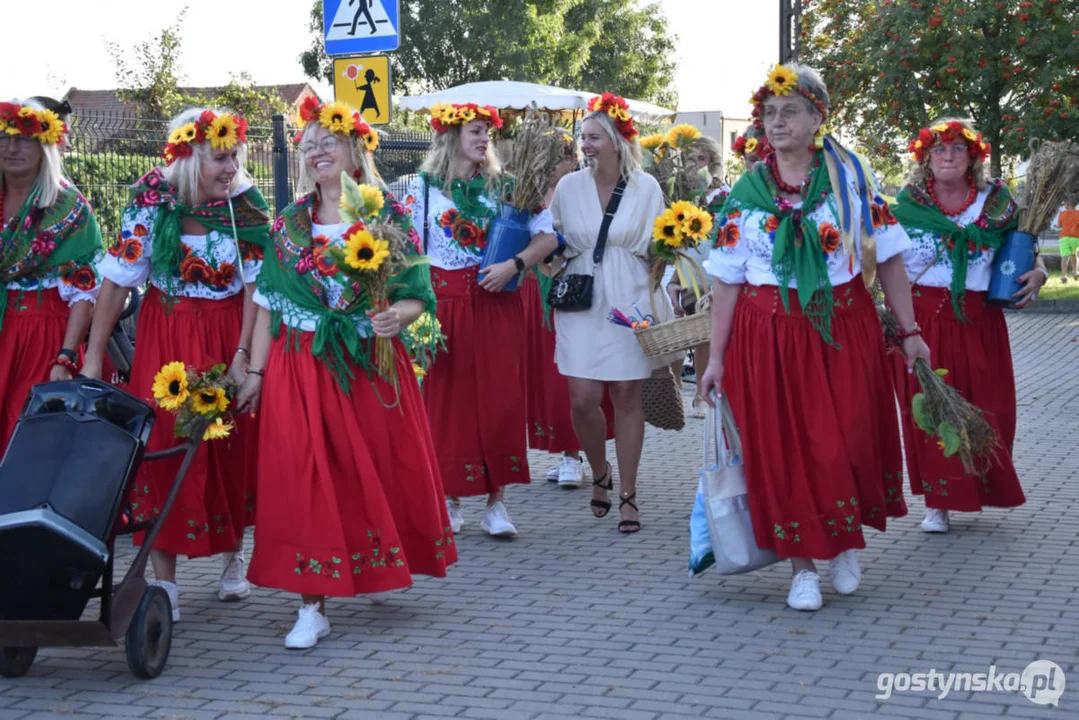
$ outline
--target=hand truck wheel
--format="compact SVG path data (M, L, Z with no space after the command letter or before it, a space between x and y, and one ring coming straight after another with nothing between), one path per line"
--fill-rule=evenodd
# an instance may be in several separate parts
M171 603L166 591L158 586L150 586L146 590L134 615L125 637L125 646L127 661L132 674L143 679L152 679L158 677L166 665L170 649L173 628Z
M8 678L16 678L24 676L30 669L36 657L37 647L5 647L0 650L0 676Z

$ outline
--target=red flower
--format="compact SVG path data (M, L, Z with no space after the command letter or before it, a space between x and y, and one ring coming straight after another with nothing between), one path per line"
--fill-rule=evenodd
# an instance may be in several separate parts
M465 247L478 246L482 248L480 244L482 232L478 226L463 216L458 216L453 222L451 228L452 237L460 246Z
M136 237L142 237L148 234L148 228L144 225L140 224L136 224L133 229L132 234Z
M743 136L739 136L735 141L732 147L732 152L736 155L740 156L744 154L745 146L748 140Z
M361 137L368 135L370 132L370 126L363 121L358 113L353 115L353 126L357 135Z
M764 228L766 232L771 233L776 232L778 228L781 221L780 217L775 215L771 215L766 219Z
M180 265L180 274L183 281L189 283L204 283L211 284L214 278L214 271L204 260L194 255L190 255L183 260Z
M95 273L93 269L87 266L82 266L73 274L71 284L77 289L86 292L93 290L97 286L97 281Z
M717 247L731 248L736 247L740 238L740 231L738 225L733 222L727 222L720 230L717 236Z
M210 110L205 110L200 114L199 119L197 124L202 125L209 125L216 119L216 115Z
M238 143L246 143L246 134L249 126L247 120L238 115L234 115L233 118L237 125L236 131Z
M445 227L449 227L453 225L458 216L458 211L452 208L445 211L439 218L439 224Z
M299 109L299 115L300 119L307 123L318 119L320 106L318 99L313 96L308 96L302 103Z
M116 242L111 245L108 249L108 254L115 258L120 258L125 242L120 236L118 236Z
M727 216L727 220L733 220L739 218L742 214L739 209L733 209Z
M133 238L124 242L120 252L124 260L130 263L133 263L140 259L143 253L143 246L142 242Z
M323 234L319 234L312 237L312 250L320 250L329 247L331 243L330 238ZM358 222L350 226L343 237L347 238L357 232L364 230L364 226L362 222Z
M224 262L219 267L217 271L214 271L212 284L216 287L221 288L226 288L230 286L236 277L236 266L230 263Z
M190 246L185 243L181 243L182 260L189 257L193 255L193 250Z
M315 262L315 266L320 275L327 277L331 277L337 274L339 270L331 254L320 249L314 252Z
M824 252L829 254L835 251L839 247L841 234L838 229L833 225L829 223L823 223L818 227L818 232L820 236L821 246Z
M254 243L250 243L242 241L240 244L242 256L242 261L246 263L262 261L264 258L264 249L260 246Z

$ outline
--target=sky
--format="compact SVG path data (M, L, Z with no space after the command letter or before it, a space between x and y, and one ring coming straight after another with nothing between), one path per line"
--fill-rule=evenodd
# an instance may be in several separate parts
M217 0L51 0L46 30L35 2L11 2L4 12L4 54L9 60L0 76L0 99L46 94L58 97L73 86L89 90L116 87L115 69L105 42L114 42L126 49L152 37L173 22L185 6L189 7L182 35L181 69L187 86L210 86L227 84L230 72L248 72L260 84L294 83L306 80L295 57L309 45L308 19L310 0L281 0L233 5ZM778 55L778 3L746 2L739 0L659 0L677 40L678 68L673 79L679 95L680 111L721 110L728 116L745 117L748 113L748 99ZM241 22L233 21L234 6L245 13Z

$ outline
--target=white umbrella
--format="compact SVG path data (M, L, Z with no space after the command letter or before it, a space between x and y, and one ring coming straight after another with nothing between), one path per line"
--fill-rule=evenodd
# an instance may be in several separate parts
M491 105L497 108L522 111L534 103L542 110L572 113L587 111L587 103L596 94L587 92L531 83L511 81L486 81L460 85L424 95L398 97L397 101L402 108L415 111L423 111L438 103ZM642 101L627 99L631 114L637 119L644 122L658 122L672 119L676 113L668 109Z

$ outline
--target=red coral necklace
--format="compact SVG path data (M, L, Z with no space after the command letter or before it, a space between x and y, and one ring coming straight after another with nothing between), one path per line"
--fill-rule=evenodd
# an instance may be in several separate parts
M776 158L774 154L769 154L765 160L778 187L782 192L793 195L802 195L805 187L808 185L809 179L812 172L812 167L805 178L799 186L792 185L785 183L781 176Z
M939 209L947 216L952 217L956 217L960 216L973 205L977 198L978 191L972 180L971 176L968 174L967 179L970 189L966 200L957 210L949 210L942 204L935 191L935 179L933 175L929 175L926 181L927 192L935 205Z

